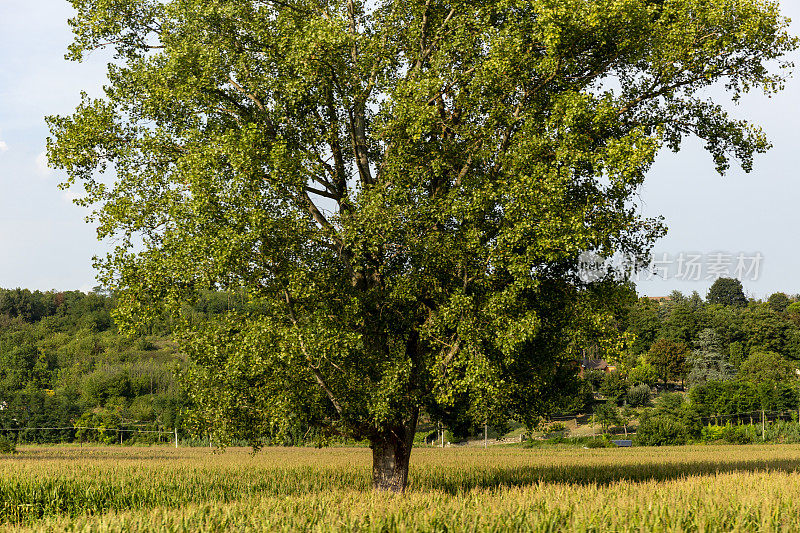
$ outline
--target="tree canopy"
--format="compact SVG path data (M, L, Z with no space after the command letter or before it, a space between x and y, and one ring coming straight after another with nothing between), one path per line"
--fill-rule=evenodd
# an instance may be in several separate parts
M769 296L768 301L770 308L775 311L780 312L786 311L787 307L792 303L788 296L782 292L776 292Z
M756 384L783 381L790 377L794 377L794 370L791 363L779 354L772 352L760 352L753 352L742 364L739 370L739 378Z
M104 96L84 99L72 116L50 117L49 161L86 187L83 205L92 206L100 238L115 240L116 250L99 263L104 283L118 293L117 317L123 327L136 328L163 311L176 316L204 289L221 288L241 295L251 304L219 320L185 324L180 339L195 363L195 393L218 434L249 439L255 446L298 417L321 432L369 439L373 450L375 487L396 491L405 487L412 436L421 409L439 420L467 412L475 421L510 415L529 422L574 380L576 344L587 329L603 332L610 327L599 283L584 283L578 270L580 254L625 254L641 262L664 229L661 220L643 218L632 201L661 147L678 150L685 136L701 137L721 173L737 158L746 171L768 144L760 130L729 116L703 89L722 83L734 99L749 89L779 90L783 76L771 69L795 46L776 2L751 0L363 1L70 0L76 11L69 57L80 61L95 47L114 48Z
M740 280L731 278L718 278L712 285L709 290L707 297L708 302L721 305L742 307L747 305L747 299L744 293L742 284Z
M651 347L647 355L648 362L656 369L659 378L663 380L665 387L669 378L683 379L686 374L686 363L689 351L686 345L680 342L676 342L663 338L659 338Z

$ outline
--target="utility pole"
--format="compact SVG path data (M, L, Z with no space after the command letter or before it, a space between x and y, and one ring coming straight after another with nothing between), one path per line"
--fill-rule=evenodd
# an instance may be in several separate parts
M766 440L765 439L765 411L762 407L762 441Z
M178 446L178 436L177 427L174 428L175 443L175 447L177 450Z
M485 419L484 428L484 447L487 448L488 444L488 425L486 420Z

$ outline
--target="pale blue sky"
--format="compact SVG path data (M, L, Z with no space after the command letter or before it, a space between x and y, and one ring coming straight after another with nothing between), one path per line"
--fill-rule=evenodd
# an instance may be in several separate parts
M0 287L25 287L33 289L89 289L96 284L90 258L104 250L96 241L93 228L84 222L86 212L69 201L72 193L58 190L59 175L47 169L43 156L47 131L43 118L47 114L68 114L78 102L81 89L97 95L103 82L106 56L97 52L80 65L62 59L71 36L66 21L71 12L66 0L0 0ZM640 196L645 214L665 216L671 232L656 247L658 257L666 252L670 261L676 261L681 253L703 255L706 264L710 254L722 252L734 255L731 268L735 268L737 253L761 253L763 258L759 280L744 280L745 289L753 296L764 297L777 290L800 294L800 247L796 238L800 194L797 179L800 162L800 68L783 93L769 99L759 94L748 95L731 112L762 125L775 147L756 161L755 169L749 176L734 168L725 178L716 174L711 161L698 142L688 142L679 154L665 153L660 156ZM667 294L673 289L706 293L711 281L679 281L674 277L676 262L667 280L641 281L640 292L653 296ZM800 35L800 1L782 0L784 13L796 20L793 32ZM800 65L800 54L793 59Z

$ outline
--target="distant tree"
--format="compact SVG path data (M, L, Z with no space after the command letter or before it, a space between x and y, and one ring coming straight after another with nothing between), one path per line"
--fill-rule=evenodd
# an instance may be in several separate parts
M674 445L685 444L689 437L699 432L699 418L694 408L686 403L683 396L679 394L664 394L657 399L654 409L645 410L639 420L639 426L637 430L636 440L638 444L649 446Z
M649 351L647 356L647 360L656 370L660 378L666 387L668 379L673 378L681 379L685 376L686 368L686 362L689 351L686 345L682 343L663 338L659 338L653 345Z
M685 380L691 387L709 381L726 381L735 378L735 369L728 361L723 352L718 337L713 329L707 328L700 333L698 341L699 348L693 351L687 364L691 369Z
M791 301L785 293L777 292L769 296L767 303L771 309L777 312L784 312L791 303Z
M615 401L609 400L598 405L595 410L595 420L601 424L603 432L607 431L610 427L622 425L623 421L619 410Z
M794 302L789 305L786 309L788 315L792 322L800 326L800 302Z
M591 385L585 381L581 381L577 391L571 395L563 398L560 403L554 406L553 412L567 414L591 412L594 401L594 392Z
M43 293L39 291L32 292L27 289L16 288L12 290L0 290L0 314L4 314L12 318L19 317L28 322L36 322L54 313L55 309L53 293Z
M738 369L742 363L743 363L747 356L743 343L737 341L732 343L728 347L728 355L727 359L731 366L738 371Z
M744 314L748 309L717 304L707 304L704 309L704 325L714 329L716 333L723 350L725 350L733 343L737 342L743 345L747 343L748 336L744 329Z
M662 322L660 314L660 307L658 303L643 296L634 306L628 316L628 329L635 337L632 346L633 353L640 354L646 353L658 337L662 326Z
M756 350L776 352L797 359L800 355L793 353L793 334L798 331L798 326L784 316L775 312L765 302L748 307L742 314L742 328L746 336L748 352Z
M621 374L620 372L610 372L606 374L600 389L600 392L611 402L618 403L625 398L628 388L627 382Z
M718 423L723 420L722 415L738 415L740 420L756 420L760 417L755 412L761 409L779 411L797 408L798 402L797 388L794 382L778 382L768 379L757 382L749 380L737 379L724 382L710 381L692 388L689 393L692 406L701 417L714 417Z
M694 292L691 297L685 297L671 300L668 306L667 314L663 322L661 333L663 337L686 344L690 344L697 335L701 327L702 315L704 304L698 293Z
M643 384L651 388L658 380L658 372L654 366L642 358L635 367L630 370L628 374L628 380L631 385L636 385Z
M712 285L708 292L707 299L708 303L730 306L743 307L747 305L747 299L744 293L741 281L737 279L727 278L718 278Z
M606 376L605 372L601 370L592 369L588 369L583 371L583 378L585 382L589 384L594 392L599 392L600 389L604 381Z
M683 302L687 299L685 295L680 291L678 290L672 290L669 296L669 303L670 305Z
M779 382L787 380L794 375L794 369L792 364L779 354L774 352L760 351L755 351L741 364L738 375L741 380L751 382L757 384L767 382Z

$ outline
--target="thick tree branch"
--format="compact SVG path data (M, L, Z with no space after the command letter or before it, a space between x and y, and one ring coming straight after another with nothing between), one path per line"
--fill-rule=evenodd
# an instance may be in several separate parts
M231 109L226 108L222 106L216 106L213 108L226 115L230 115L239 126L241 127L243 124L239 114Z
M329 127L329 144L334 161L335 175L334 180L334 184L340 193L344 194L346 187L346 168L339 136L340 129L338 116L336 111L333 92L332 88L328 87L326 91L326 109L328 117Z
M349 124L350 128L352 145L355 156L356 164L362 184L372 184L373 182L369 159L367 152L366 125L365 115L366 111L365 107L365 102L358 99L354 105L354 109L350 113L350 120Z
M301 196L309 212L314 220L318 224L324 229L331 232L334 239L338 242L339 240L337 236L335 227L331 224L309 196L305 189L301 195Z
M316 160L324 169L332 179L336 180L336 171L320 154L316 152L311 152ZM314 176L312 179L317 182L324 186L331 192L338 192L337 188L328 180L318 176Z
M445 17L439 29L440 31L425 49L421 51L420 55L414 65L414 70L419 71L439 43L447 34L445 28L456 13L455 7L453 7ZM423 20L425 26L427 26L427 16ZM421 36L421 42L424 37L425 28L423 26L423 36ZM427 3L426 5L426 14L427 12Z
M363 275L358 274L353 267L351 254L346 250L344 244L337 234L336 229L318 208L305 190L301 194L302 199L306 205L309 212L314 220L322 229L327 231L336 244L338 254L349 277L355 286L363 279Z
M448 367L453 360L460 351L462 346L461 339L456 338L454 344L451 344L449 349L442 363L442 374L446 373Z
M290 319L295 327L297 331L300 347L309 367L313 374L317 383L326 394L337 412L341 417L343 411L340 403L326 382L318 367L314 363L306 347L305 342L296 317L292 300L288 290L284 288L284 294Z
M454 182L454 187L460 187L463 180L466 176L472 164L473 160L473 154L470 150L467 160L459 172Z
M266 109L262 102L256 97L245 89L238 83L237 83L233 77L229 75L228 79L232 86L236 88L240 92L253 102L261 111L265 111Z
M306 186L305 189L306 192L332 199L338 202L340 200L340 196L332 193L325 190L314 188L315 187Z
M463 83L464 79L463 78L472 74L476 71L476 67L473 67L460 74L460 79L455 80L443 88L428 100L426 104L430 105L434 104L436 101L453 88L459 83Z
M429 19L431 0L426 0L422 17L420 29L419 46L419 55L415 67L418 71L422 66L422 58L425 52Z

